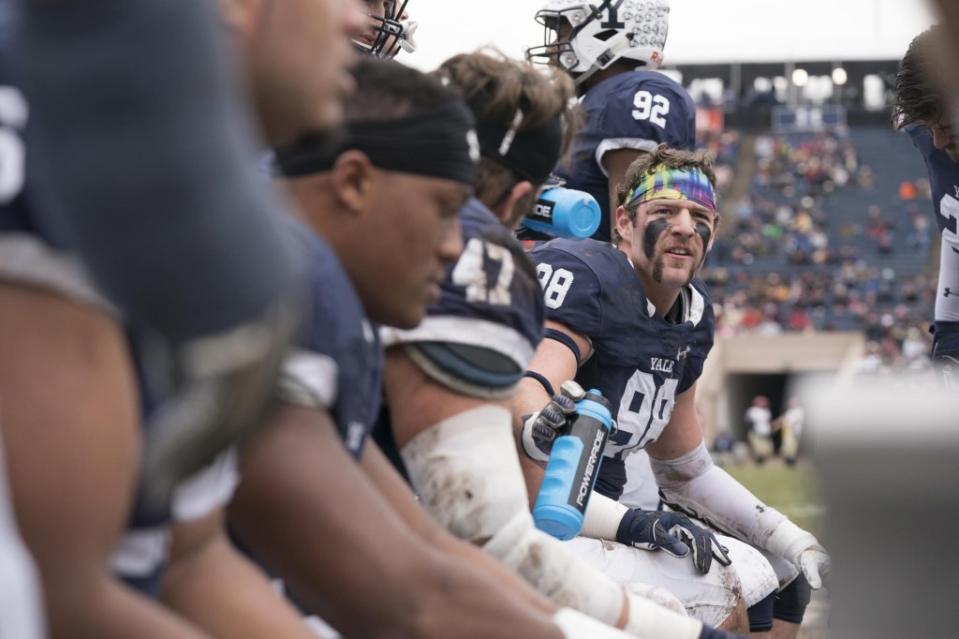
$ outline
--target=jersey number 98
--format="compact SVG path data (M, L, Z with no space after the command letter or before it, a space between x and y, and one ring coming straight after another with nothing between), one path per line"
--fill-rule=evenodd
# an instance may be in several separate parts
M541 286L544 290L544 302L547 308L557 309L562 305L574 280L574 274L566 269L560 268L554 270L550 264L540 263L537 267L537 275Z

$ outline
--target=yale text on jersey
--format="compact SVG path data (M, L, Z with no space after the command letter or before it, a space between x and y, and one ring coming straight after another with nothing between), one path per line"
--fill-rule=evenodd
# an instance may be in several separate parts
M651 372L661 372L671 376L673 372L675 361L671 359L652 357L651 360Z

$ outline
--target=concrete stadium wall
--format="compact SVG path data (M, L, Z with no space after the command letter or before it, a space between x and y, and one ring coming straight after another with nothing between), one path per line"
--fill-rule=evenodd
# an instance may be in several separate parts
M863 334L858 332L809 333L768 336L760 335L744 335L717 339L697 387L698 408L702 417L708 443L718 430L729 429L739 434L742 426L736 421L744 410L743 406L744 398L759 394L763 377L779 377L784 385L794 378L812 375L834 375L841 379L852 374L864 354L866 340ZM774 405L774 417L779 412ZM750 376L755 376L750 384Z

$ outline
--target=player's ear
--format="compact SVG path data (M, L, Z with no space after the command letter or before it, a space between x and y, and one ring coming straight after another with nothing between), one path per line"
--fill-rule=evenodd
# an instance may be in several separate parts
M507 195L499 205L492 210L502 223L510 228L514 228L521 218L527 214L532 205L531 199L534 189L532 183L524 180L516 183L510 190Z
M710 237L710 241L708 247L705 249L707 254L712 248L714 244L719 230L720 224L720 217L717 213L714 218L712 233Z
M618 206L615 212L615 227L621 238L628 238L631 234L631 221L628 212L624 206Z
M373 190L376 170L369 159L363 152L356 150L348 150L339 155L333 167L331 174L332 185L336 198L345 208L349 213L361 213L366 210Z

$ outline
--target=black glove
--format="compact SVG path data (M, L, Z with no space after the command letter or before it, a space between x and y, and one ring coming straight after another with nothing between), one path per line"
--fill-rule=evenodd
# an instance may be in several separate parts
M731 562L726 548L721 545L711 531L700 526L684 515L666 511L647 511L639 509L632 509L625 514L618 528L616 539L620 544L636 546L650 550L664 550L677 557L685 557L691 550L693 562L699 572L705 574L709 572L714 556L723 566L728 566Z
M576 405L570 398L560 395L553 397L543 409L525 418L522 429L522 441L523 449L527 456L534 460L542 462L548 461L554 440L568 431L570 418L576 415Z

